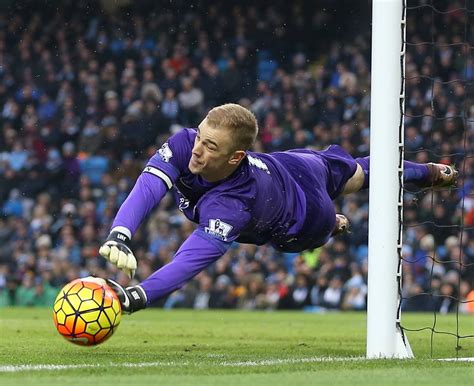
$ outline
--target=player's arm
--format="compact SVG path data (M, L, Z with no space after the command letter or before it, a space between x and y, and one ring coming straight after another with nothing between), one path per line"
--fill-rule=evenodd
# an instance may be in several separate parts
M140 224L149 213L161 200L167 191L171 188L188 164L193 141L192 130L185 129L171 137L148 162L130 194L120 208L114 220L111 231L106 241L99 251L101 255L122 270L131 278L133 277L137 266L136 258L130 248L130 240Z
M134 187L127 198L121 206L115 218L109 235L106 241L100 248L99 253L105 258L122 270L131 278L134 276L137 265L136 259L130 247L130 243L132 236L142 221L149 213L161 200L170 186L164 180L149 172L144 172L139 177ZM150 169L149 165L145 170Z
M180 288L200 272L216 261L229 249L231 242L225 242L214 238L205 233L201 230L197 229L186 239L177 252L172 261L154 273L140 284L147 294L149 304L150 303Z
M180 288L200 272L221 257L229 248L233 241L237 239L241 232L250 220L250 214L240 200L230 196L217 196L209 194L199 203L200 221L199 227L182 244L172 261L153 274L139 285L144 291L150 303Z
M237 239L250 220L250 213L240 199L234 195L230 196L208 194L199 204L200 220L199 228L188 237L181 246L171 262L154 273L139 285L125 288L113 281L109 283L119 295L125 312L133 312L180 288L200 272L221 257L229 248L232 242Z
M139 285L125 288L113 280L106 280L118 295L121 301L123 311L127 313L131 313L144 308L158 299L163 297L180 288L200 272L220 258L230 247L231 242L219 240L197 228L185 241L181 246L175 255L172 261L154 273Z

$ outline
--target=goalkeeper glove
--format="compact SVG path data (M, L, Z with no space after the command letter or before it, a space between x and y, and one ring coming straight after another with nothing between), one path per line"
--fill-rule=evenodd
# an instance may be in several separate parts
M106 282L112 289L117 295L121 303L123 313L130 314L146 307L147 297L145 292L142 287L138 285L125 288L115 281L111 279L106 279Z
M112 230L108 237L106 242L100 247L99 252L102 256L123 271L130 279L134 276L137 266L137 262L135 257L129 246L130 238L122 232Z

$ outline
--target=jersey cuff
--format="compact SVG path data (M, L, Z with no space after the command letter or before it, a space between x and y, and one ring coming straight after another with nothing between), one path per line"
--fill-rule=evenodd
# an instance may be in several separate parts
M156 168L152 166L146 166L143 172L152 174L160 178L164 182L168 189L168 190L172 188L173 184L172 179L165 173L159 169Z
M115 226L115 227L111 229L110 233L113 232L119 232L125 234L130 240L132 237L131 231L127 228L123 226Z

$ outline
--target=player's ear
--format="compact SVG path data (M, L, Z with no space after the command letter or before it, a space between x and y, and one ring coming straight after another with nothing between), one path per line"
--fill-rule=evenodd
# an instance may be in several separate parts
M241 150L238 150L234 152L228 162L233 165L238 165L246 155L245 151Z

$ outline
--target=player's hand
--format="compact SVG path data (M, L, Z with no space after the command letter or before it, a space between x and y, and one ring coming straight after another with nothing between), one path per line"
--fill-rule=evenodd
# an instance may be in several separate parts
M106 242L100 247L99 252L102 256L123 271L129 278L133 278L137 267L137 262L135 257L129 246L130 238L121 232L113 231L108 237Z

